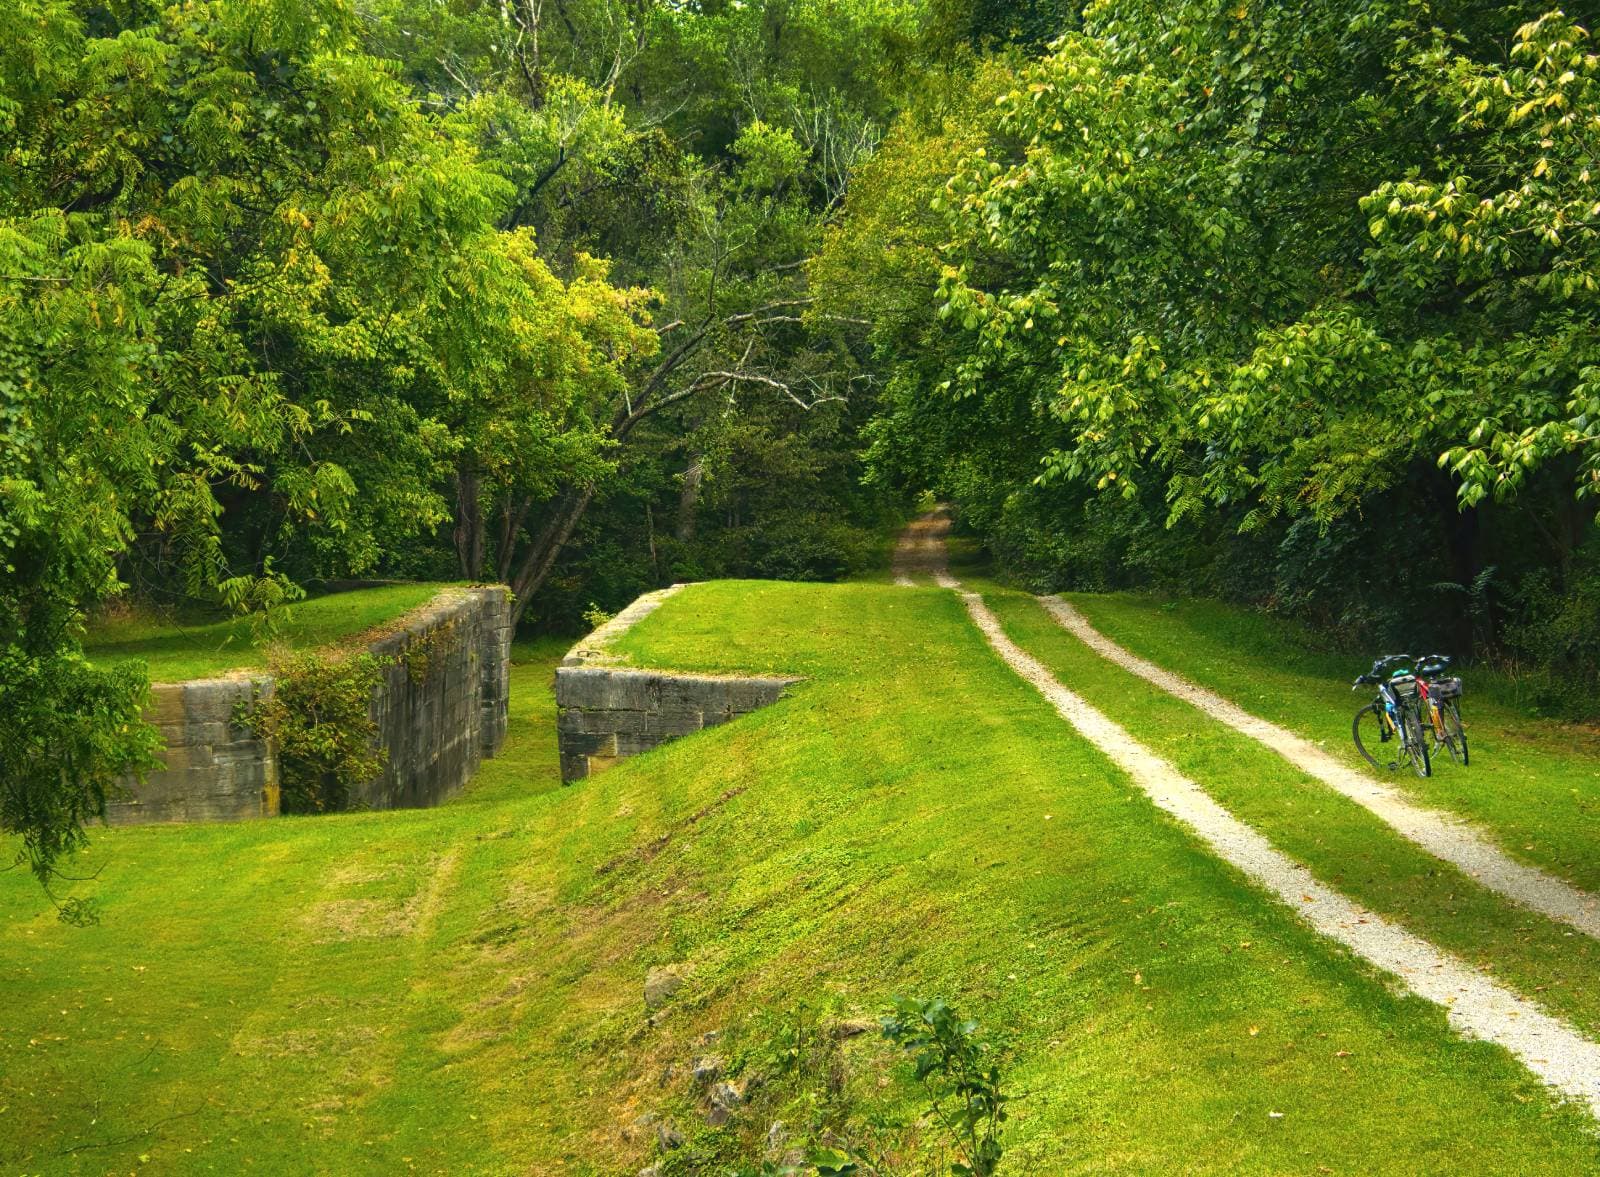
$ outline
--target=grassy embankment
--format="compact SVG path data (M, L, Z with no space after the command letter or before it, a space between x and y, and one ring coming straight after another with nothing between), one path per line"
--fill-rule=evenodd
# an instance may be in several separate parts
M907 1071L870 1033L846 1042L837 1066L786 1065L789 1043L818 1042L804 1027L878 1012L892 994L946 994L995 1033L1016 1103L1007 1172L1576 1172L1597 1164L1592 1130L1493 1047L1457 1040L1440 1010L1404 997L1257 894L1158 813L985 648L953 594L870 585L718 584L696 586L670 601L623 642L641 665L799 672L808 679L779 705L620 765L570 790L555 789L548 697L535 699L552 657L522 666L509 751L461 802L435 810L99 834L89 860L106 922L88 931L60 927L26 878L0 877L0 1010L0 1166L28 1172L152 1171L631 1173L654 1156L648 1133L623 1132L644 1111L667 1117L689 1137L666 1171L687 1174L758 1154L772 1118L801 1129L810 1118L914 1149L919 1097ZM685 1072L707 1050L769 1080L726 1129L708 1128ZM681 966L687 985L652 1023L640 995L648 967Z
M152 681L172 682L265 665L268 651L253 641L248 620L191 612L169 616L139 612L104 616L92 622L84 645L91 660L107 664L138 660L146 662ZM422 582L392 585L314 596L293 605L277 639L288 645L304 648L340 643L382 625L434 598L447 584Z

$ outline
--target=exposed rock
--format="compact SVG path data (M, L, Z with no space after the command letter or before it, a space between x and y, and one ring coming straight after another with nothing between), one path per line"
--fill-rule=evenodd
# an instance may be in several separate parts
M639 1170L636 1177L661 1177L662 1170L658 1164L653 1164Z
M681 1132L669 1122L663 1122L657 1125L657 1139L660 1146L663 1150L674 1150L683 1146L685 1138Z
M666 967L650 968L645 981L643 993L647 1009L657 1011L683 987L684 980L674 968Z
M712 1055L695 1059L692 1065L692 1078L695 1085L702 1088L708 1087L719 1079L723 1072L724 1063L720 1057Z
M795 1166L803 1163L805 1156L804 1149L790 1146L788 1130L783 1121L777 1120L770 1125L766 1137L766 1145L763 1159L767 1162L783 1166Z
M653 1134L652 1130L659 1121L660 1117L654 1112L645 1112L639 1116L629 1125L621 1129L621 1137L628 1142L634 1142L646 1139Z
M707 1123L714 1127L719 1127L727 1123L732 1117L734 1110L744 1102L744 1092L738 1086L725 1082L718 1082L711 1089L709 1096L710 1107L706 1117Z

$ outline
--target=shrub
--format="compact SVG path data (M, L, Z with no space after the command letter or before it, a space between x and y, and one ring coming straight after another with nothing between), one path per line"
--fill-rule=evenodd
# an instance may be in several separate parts
M248 719L259 734L277 741L283 813L317 813L349 809L352 793L381 770L386 752L376 744L377 726L370 713L371 698L381 679L383 662L367 653L345 657L305 653L280 653L270 664L275 686L271 695L257 700Z

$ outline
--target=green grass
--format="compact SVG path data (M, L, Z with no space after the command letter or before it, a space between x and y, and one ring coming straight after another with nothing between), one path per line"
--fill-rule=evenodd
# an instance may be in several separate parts
M0 875L0 1172L633 1173L654 1158L649 1144L621 1132L646 1110L667 1116L690 1137L666 1172L706 1172L758 1154L772 1118L798 1128L827 1101L825 1077L776 1073L726 1130L704 1125L686 1074L691 1059L714 1048L747 1073L762 1068L801 1003L826 1015L871 1016L895 993L948 995L996 1036L1016 1102L1005 1173L1562 1173L1594 1170L1599 1156L1590 1121L1561 1106L1498 1049L1457 1039L1439 1009L1405 996L1267 901L1159 813L986 648L952 593L875 586L711 583L674 596L622 643L641 663L699 669L796 671L808 679L777 705L631 760L570 789L555 789L548 697L523 705L503 760L461 800L435 810L100 832L83 864L105 922L86 931L63 927L26 877ZM898 1130L922 1108L911 1074L870 1034L845 1045L838 1077L856 1120L886 1123L906 1171L925 1172L932 1134ZM640 998L648 967L683 965L688 986L654 1021ZM547 688L553 651L542 646L517 668L517 696Z
M142 613L102 617L90 625L84 648L92 661L107 665L137 660L145 662L153 682L182 681L266 664L266 650L253 642L248 621L200 614L160 616ZM380 626L429 601L447 586L439 583L409 583L315 596L294 605L279 637L286 643L304 648L338 643Z
M985 597L1013 640L1040 659L1061 680L1120 722L1134 738L1161 754L1224 805L1321 878L1363 904L1487 970L1515 990L1566 1017L1591 1036L1600 1036L1600 989L1596 976L1600 953L1588 936L1574 936L1566 925L1518 908L1405 840L1374 815L1288 763L1283 757L1105 660L1059 626L1031 596L980 583Z
M1560 875L1589 890L1600 890L1600 733L1593 728L1534 718L1510 705L1496 689L1481 691L1479 679L1469 670L1463 674L1466 693L1462 703L1473 763L1464 769L1446 761L1428 780L1401 773L1375 774L1423 803L1473 819L1511 855ZM1371 661L1317 651L1298 630L1252 612L1210 602L1166 602L1143 596L1068 594L1094 626L1129 649L1226 696L1244 708L1318 742L1352 766L1369 771L1350 741L1351 716L1372 694L1351 692L1350 683Z

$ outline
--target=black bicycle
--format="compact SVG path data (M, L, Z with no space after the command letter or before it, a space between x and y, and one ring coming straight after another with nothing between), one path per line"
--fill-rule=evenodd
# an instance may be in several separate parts
M1433 738L1434 752L1443 746L1455 762L1463 766L1469 765L1469 747L1459 707L1462 691L1461 678L1443 675L1453 661L1449 655L1433 654L1418 656L1415 667L1423 713Z
M1415 663L1409 655L1387 655L1375 661L1370 671L1354 680L1353 690L1365 685L1377 686L1375 699L1357 712L1352 723L1352 733L1356 746L1365 759L1375 767L1397 769L1402 761L1408 763L1420 778L1431 775L1431 762L1423 719L1423 706L1417 677L1411 668ZM1372 752L1391 741L1397 744L1397 759L1382 764Z

